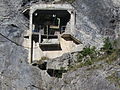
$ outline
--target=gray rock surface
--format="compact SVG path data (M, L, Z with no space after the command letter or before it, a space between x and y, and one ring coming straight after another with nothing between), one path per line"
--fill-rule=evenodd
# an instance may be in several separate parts
M47 68L50 69L58 69L63 68L67 69L67 68L70 64L72 62L73 58L71 55L72 54L65 54L60 57L50 60L47 61Z
M28 52L24 47L21 47L23 40L23 35L26 30L28 30L28 21L26 17L21 13L21 9L27 4L31 4L30 3L29 1L31 1L31 3L41 2L41 0L4 0L0 0L0 90L119 90L115 85L111 83L107 80L105 78L107 75L106 70L107 66L104 70L99 70L87 71L86 68L82 68L72 72L64 73L63 78L59 78L51 77L48 74L46 70L43 71L36 67L34 67L28 64L27 60ZM77 11L76 28L76 33L73 33L76 37L80 39L85 45L90 44L90 45L101 46L102 42L103 36L110 36L111 38L115 38L119 35L115 32L119 32L119 25L117 25L119 22L119 9L120 1L118 0L76 0L73 4ZM55 63L59 63L64 66L68 65L68 62L70 59L66 57L68 56L64 56L59 59L54 60L58 62L50 62L49 66L53 67ZM114 24L109 23L114 21ZM116 69L117 68L113 69L115 71ZM13 42L9 41L12 40ZM108 72L112 72L112 69L111 71ZM72 59L73 61L73 56Z
M4 37L0 35L0 90L42 90L41 88L42 83L41 82L41 71L36 68L29 65L26 60L27 60L28 52L27 50L20 46L22 44L23 40L23 35L22 35L24 31L28 29L28 24L24 16L19 11L19 10L21 7L22 0L0 0L1 4L0 2L0 33L5 36L6 37ZM16 43L11 42L10 40L14 41ZM17 46L16 44L17 42Z
M47 63L47 69L59 69L63 68L67 70L70 65L74 65L75 63L76 61L77 63L77 56L78 52L72 52L70 53L66 53L64 54L60 57L55 58L51 60L48 60Z
M102 40L103 42L103 37L107 37L116 38L119 31L120 31L119 26L119 11L120 13L119 8L119 4L117 2L120 0L76 0L73 4L74 8L75 7L77 11L76 18L77 16L76 22L76 26L77 30L75 35L86 45L87 44L94 46L97 46L98 48L102 46L103 45Z
M45 72L47 71L42 71L42 76L44 84L44 88L47 88L44 90L119 90L119 87L118 87L114 84L110 82L107 78L109 76L116 71L120 71L120 67L119 65L114 63L115 64L110 65L104 62L101 62L97 63L93 65L88 67L85 67L75 70L76 71L72 71L65 73L64 72L62 78L59 78L51 77ZM99 66L99 65L101 66L102 64L102 68L100 67L96 69L94 68L93 70L93 67L94 65ZM116 61L119 62L119 61L120 60ZM54 61L53 62L54 64ZM118 76L118 73L117 74Z

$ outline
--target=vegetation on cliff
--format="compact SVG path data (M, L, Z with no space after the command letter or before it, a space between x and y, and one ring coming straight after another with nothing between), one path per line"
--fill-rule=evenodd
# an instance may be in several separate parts
M77 56L77 60L76 64L69 67L69 70L76 70L78 68L86 66L92 65L96 62L103 61L105 61L105 63L112 64L112 62L118 59L120 54L120 50L116 48L115 41L111 42L109 38L107 38L104 40L104 44L103 47L99 50L95 49L97 48L93 46L93 47L88 46L88 47L83 48L83 50L79 52Z

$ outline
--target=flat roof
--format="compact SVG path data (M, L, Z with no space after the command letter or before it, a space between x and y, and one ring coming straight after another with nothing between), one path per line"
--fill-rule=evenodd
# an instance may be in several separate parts
M33 10L34 11L38 9L47 10L74 10L74 7L69 4L32 4L30 8L30 10Z

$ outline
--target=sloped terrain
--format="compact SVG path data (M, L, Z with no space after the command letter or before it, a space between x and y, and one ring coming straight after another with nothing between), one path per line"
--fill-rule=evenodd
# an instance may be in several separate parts
M112 83L108 80L106 78L109 74L108 72L110 71L110 75L112 74L112 71L120 71L119 68L120 66L118 64L120 62L118 58L117 65L118 65L117 67L116 64L110 65L104 65L104 68L100 69L99 68L94 70L87 70L88 67L79 68L78 70L68 72L63 75L63 78L59 78L51 77L46 73L46 71L41 70L37 67L34 67L28 64L27 60L28 52L26 48L22 46L21 46L23 42L24 38L23 35L26 30L28 30L29 25L28 24L29 21L27 19L21 12L22 9L25 5L33 3L42 2L38 0L0 0L0 90L119 90L117 84ZM119 29L119 9L120 1L118 0L76 0L72 5L76 8L77 12L76 25L76 29L77 31L73 33L76 37L82 41L84 45L91 44L89 45L101 46L102 44L103 36L108 36L112 38L116 38L120 35L118 35ZM62 60L65 60L65 56L63 56Z

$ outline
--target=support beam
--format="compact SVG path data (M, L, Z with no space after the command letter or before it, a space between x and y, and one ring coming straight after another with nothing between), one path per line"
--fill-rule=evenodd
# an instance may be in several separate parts
M34 4L30 6L30 16L29 14L30 19L29 30L30 28L29 35L29 63L32 63L34 59L35 60L39 60L42 56L49 56L51 58L62 55L64 53L68 52L73 49L72 48L68 49L61 47L64 46L69 46L70 44L70 47L75 46L76 43L77 44L81 43L75 37L71 35L71 33L73 34L75 30L75 11L73 7L71 5L67 4L37 4L39 5ZM69 26L67 30L69 35L65 35L62 37L69 38L75 42L75 45L74 42L72 45L71 41L67 43L66 44L67 40L61 39L61 35L57 35L59 36L55 35L58 34L62 31L58 31L59 28L62 27L66 28L67 22ZM58 21L58 26L56 22L55 26L53 23L52 25L52 15L54 15L54 13L57 14L58 18L57 18L59 22ZM40 30L38 34L38 31L36 31L37 30L39 30L34 28L39 27L40 24L41 26L41 28L39 29L46 29L44 30ZM47 19L47 14L51 16L50 17L51 20ZM51 21L51 23L46 24L47 21ZM33 30L35 30L35 31L34 33ZM37 15L34 14L37 13ZM51 30L50 32L49 29ZM46 40L49 39L51 40ZM39 41L39 46L38 44ZM70 17L71 15L71 19ZM65 21L64 19L65 17ZM51 29L49 28L53 28Z
M74 31L75 27L75 12L73 11L71 11L71 22L70 20L71 28L71 33L74 33L75 29Z
M29 42L30 40L29 44L29 48L30 46L29 51L29 61L27 62L32 63L32 59L33 49L32 42L33 44L32 39L32 31L33 27L32 23L33 19L33 14L31 9L30 11L30 25L29 26L30 30L29 33L30 31L29 36Z
M41 42L41 32L39 30L39 45Z

